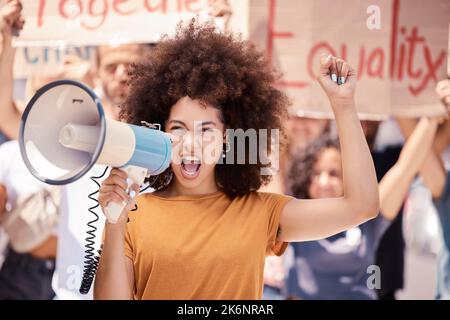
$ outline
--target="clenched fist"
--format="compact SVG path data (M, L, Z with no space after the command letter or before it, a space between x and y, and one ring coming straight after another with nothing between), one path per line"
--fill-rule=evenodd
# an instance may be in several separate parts
M348 100L353 100L354 94L355 92L357 79L355 70L346 62L331 55L323 55L320 60L320 67L318 80L331 102L332 101L337 100L343 101Z

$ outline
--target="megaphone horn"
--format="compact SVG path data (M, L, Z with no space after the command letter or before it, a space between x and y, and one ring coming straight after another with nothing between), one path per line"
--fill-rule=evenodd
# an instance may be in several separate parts
M86 174L96 163L120 168L126 172L130 179L129 184L142 184L146 176L160 174L170 165L172 150L170 138L162 131L142 126L132 125L105 118L105 114L100 100L91 89L79 82L71 80L60 80L48 84L38 90L25 109L22 118L19 141L21 153L25 164L33 175L43 182L54 185L63 185L76 181ZM111 223L115 223L126 204L110 203L106 209L105 215Z

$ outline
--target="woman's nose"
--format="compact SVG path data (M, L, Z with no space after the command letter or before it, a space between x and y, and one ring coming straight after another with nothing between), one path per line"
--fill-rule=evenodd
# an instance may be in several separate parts
M326 186L329 182L329 176L327 172L322 172L319 177L319 184L322 186Z
M195 150L201 148L201 141L200 137L197 136L199 135L191 132L185 132L187 133L183 135L182 142L183 146L183 150L188 153L195 153Z
M124 81L127 79L128 75L127 70L127 66L124 64L119 64L116 69L115 76L119 81Z

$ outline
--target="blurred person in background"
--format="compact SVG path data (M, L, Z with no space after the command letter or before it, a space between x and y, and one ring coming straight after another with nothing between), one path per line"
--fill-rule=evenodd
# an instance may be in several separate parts
M4 262L0 270L0 299L52 299L54 295L51 285L55 262L57 240L56 233L59 199L57 190L46 189L43 184L33 177L23 163L17 141L13 140L0 145L0 225L8 235L9 244L6 249ZM21 114L12 100L13 84L12 68L15 50L10 46L14 30L21 31L24 21L21 15L22 5L20 1L13 0L6 3L0 10L0 30L2 37L2 43L0 57L0 76L2 83L2 87L0 91L0 129L11 139L17 138Z
M2 43L0 59L0 75L2 82L2 90L0 90L0 128L10 141L1 146L0 153L2 193L7 200L3 210L2 226L8 235L9 243L6 248L4 265L0 273L0 297L10 299L52 299L55 295L51 285L54 272L58 246L58 223L60 216L61 190L44 184L30 174L22 160L17 139L19 134L20 120L26 104L22 101L13 101L13 69L15 54L15 50L12 46L13 29L20 29L25 21L20 15L22 7L20 1L9 1L5 6L1 8L1 12L11 12L9 15L16 14L16 21L2 15ZM56 74L47 76L29 78L26 87L26 100L30 99L37 90L49 82L59 79L72 79L84 82L87 86L94 86L90 64L74 56L69 56ZM50 201L54 207L51 208L46 206ZM37 207L34 211L30 208L31 204ZM23 223L26 219L29 223Z
M381 237L391 222L397 215L414 177L419 170L431 147L439 119L433 119L423 118L416 128L404 147L397 162L382 179L379 185L380 195L380 215L376 218L358 226L325 239L291 244L291 258L286 259L291 262L289 273L286 282L286 295L293 299L377 299L374 289L379 285L379 278L384 274L374 274L374 283L370 283L372 274L369 268L375 261L375 254ZM338 140L325 136L309 146L294 159L290 174L291 190L295 197L306 199L333 198L343 196L341 156Z
M118 120L121 104L127 96L129 88L128 85L129 77L128 73L131 65L144 58L151 48L148 44L124 44L120 45L105 45L99 46L97 50L96 61L97 65L94 80L96 91L102 102L107 117L113 119Z
M381 300L394 300L396 291L403 288L404 284L404 256L405 246L402 227L403 223L403 207L400 207L397 215L380 239L376 255L376 265L380 267L382 276L380 289L377 289L378 298ZM361 123L372 154L378 181L381 181L384 176L394 165L398 160L402 149L402 145L389 145L385 146L381 149L376 148L375 142L381 122L377 121L364 120Z
M441 155L450 145L450 120L447 120L438 130L432 149L421 168L420 172L420 176L424 184L430 190L438 215L442 239L442 245L438 257L436 291L436 299L441 299L450 300L450 170L444 166ZM444 105L450 112L450 79L439 81L436 87L436 92ZM403 119L399 122L403 134L406 137L410 136L415 123L415 119Z
M0 99L0 119L1 123L0 130L0 143L8 140L18 132L18 126L14 126L20 121L20 115L18 115L15 108L4 107L7 103L8 105L12 99L13 86L12 79L12 66L9 65L13 59L15 52L11 45L13 32L17 32L23 27L24 21L21 15L22 7L21 1L15 0L9 0L0 9L0 78L1 82ZM12 124L8 123L13 119Z
M310 118L301 116L291 115L288 120L287 127L288 131L287 133L289 142L287 147L289 155L291 157L305 150L305 148L323 135L330 133L330 120L326 119L322 119Z
M6 28L11 28L11 21L15 21L14 17L16 20L19 15L20 17L18 5L13 5L9 4L8 6L4 6L0 7L0 64L4 57L4 43L8 41L8 38L4 39L3 30ZM0 268L2 264L4 259L3 252L6 247L8 241L6 235L0 227ZM10 139L6 136L0 126L0 145ZM2 79L6 76L1 72L2 69L0 68L0 79ZM2 119L1 109L0 107L0 119ZM1 89L0 92L1 95Z
M289 194L287 179L287 174L291 165L292 160L296 154L300 153L309 145L324 135L329 134L330 132L331 121L327 119L318 119L299 116L295 110L290 110L286 125L287 143L286 147L282 152L280 156L279 170L269 185L259 189L262 191L269 192L273 192L281 194ZM283 290L284 286L285 272L284 261L285 257L270 256L266 258L266 263L264 271L264 284L263 299L268 300L284 299Z

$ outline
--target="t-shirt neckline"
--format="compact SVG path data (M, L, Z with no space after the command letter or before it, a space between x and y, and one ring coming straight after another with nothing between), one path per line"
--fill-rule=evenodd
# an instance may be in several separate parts
M151 193L146 194L149 195L155 198L166 201L189 201L200 200L217 197L222 195L224 194L222 190L219 190L212 193L205 194L201 195L181 195L170 197L162 197Z

